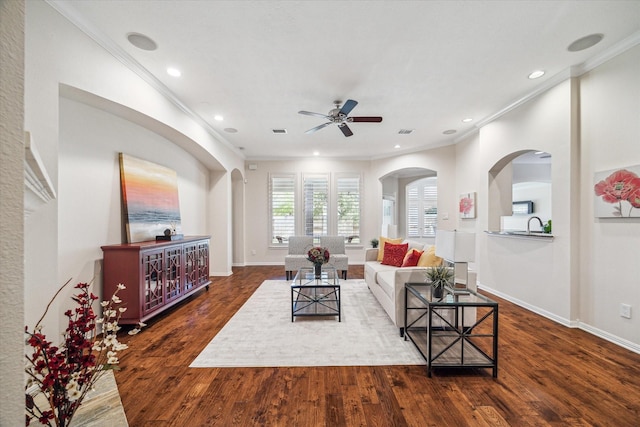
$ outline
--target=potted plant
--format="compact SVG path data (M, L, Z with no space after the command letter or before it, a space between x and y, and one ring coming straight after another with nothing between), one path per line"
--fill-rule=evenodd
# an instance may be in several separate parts
M372 248L377 248L379 244L379 240L376 238L374 238L370 240L370 245L371 243Z
M426 276L428 283L429 281L433 288L432 294L434 298L442 298L444 289L444 286L448 284L453 277L453 270L447 266L441 265L442 266L429 267L426 271Z

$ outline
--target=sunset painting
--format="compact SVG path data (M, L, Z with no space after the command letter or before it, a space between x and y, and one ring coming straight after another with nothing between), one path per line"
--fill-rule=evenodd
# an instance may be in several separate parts
M175 171L157 164L120 153L120 166L122 195L128 243L154 240L156 236L163 235L165 229L173 229L177 234L181 233L181 221L178 196L177 175Z

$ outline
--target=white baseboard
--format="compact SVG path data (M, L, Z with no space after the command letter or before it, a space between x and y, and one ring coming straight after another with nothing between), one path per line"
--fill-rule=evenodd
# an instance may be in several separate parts
M578 328L622 347L632 352L640 354L640 345L629 341L594 327L578 320L573 321L556 315L538 307L517 299L491 288L478 283L479 288L517 305L551 320L570 328Z

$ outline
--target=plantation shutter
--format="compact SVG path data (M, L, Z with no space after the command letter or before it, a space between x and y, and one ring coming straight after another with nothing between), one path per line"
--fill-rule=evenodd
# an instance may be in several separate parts
M429 177L413 182L406 187L407 219L407 236L416 238L425 237L434 237L436 232L437 224L437 177Z
M436 180L432 178L428 178L423 189L423 237L431 237L435 236L437 224L437 184Z
M269 190L270 200L271 230L272 228L271 243L284 243L283 240L295 234L295 175L274 175L270 177L270 186Z
M358 175L355 177L338 177L336 181L337 193L337 234L346 238L348 243L359 243L360 223L360 179Z
M310 236L314 236L314 242L319 241L319 236L324 235L328 235L328 179L326 175L323 176L304 176L303 193L304 221L304 235Z
M420 205L418 197L418 186L411 186L407 188L406 196L407 200L407 236L415 238L420 237L420 230L419 217L418 213L419 211Z

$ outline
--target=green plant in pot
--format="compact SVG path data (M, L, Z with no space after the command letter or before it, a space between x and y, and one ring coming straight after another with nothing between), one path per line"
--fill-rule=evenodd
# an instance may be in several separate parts
M372 248L377 248L379 244L379 240L376 238L374 238L370 240L370 245L371 243Z
M440 266L430 267L426 270L426 276L427 280L433 288L432 294L434 298L442 298L444 290L445 285L449 283L453 277L453 269L443 265Z

